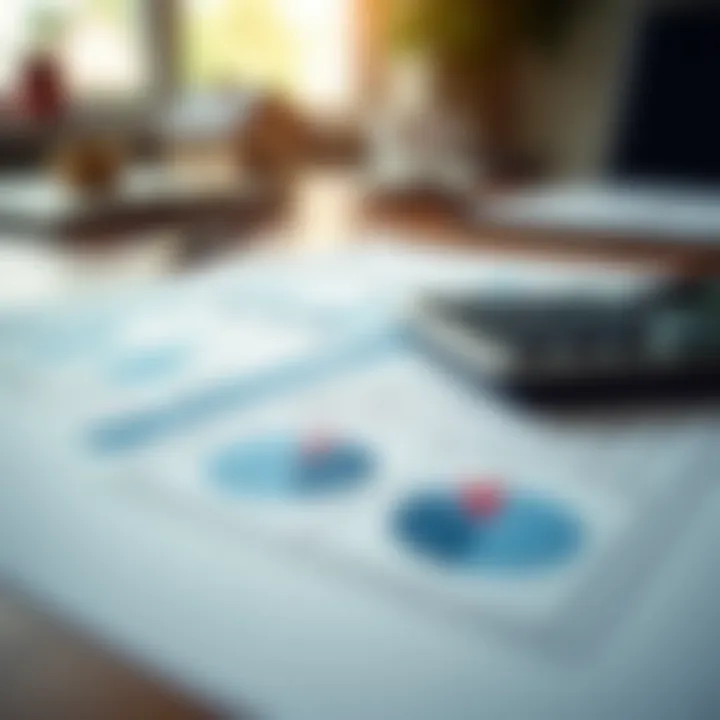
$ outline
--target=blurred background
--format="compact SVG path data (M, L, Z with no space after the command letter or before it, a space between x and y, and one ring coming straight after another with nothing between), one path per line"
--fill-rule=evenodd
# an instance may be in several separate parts
M293 3L280 0L58 0L54 2L15 0L3 4L0 43L4 165L32 159L51 123L95 120L134 140L155 130L159 117L179 98L251 92L281 96L295 111L349 139L366 140L362 130L390 106L432 103L448 123L462 121L471 141L484 147L484 165L513 175L541 172L571 174L596 172L607 126L613 114L617 70L637 3L612 0L516 0L507 3L460 0L446 4L431 0L305 0Z
M506 3L491 2L408 0L381 3L374 0L305 0L295 3L278 0L158 0L150 3L130 0L14 0L3 5L0 44L4 135L13 127L29 147L29 123L46 124L70 117L86 119L90 114L134 123L134 132L145 131L170 100L203 94L255 91L282 95L299 112L357 133L366 113L388 104L432 99L441 102L448 114L462 115L471 130L483 131L486 155L547 172L569 174L598 172L606 133L618 100L618 66L624 61L641 3L612 0L516 0ZM683 5L686 24L692 21L687 7L703 3L654 1L650 10L643 7L643 23L656 24ZM686 75L690 69L677 60L676 71Z
M603 192L577 198L558 216L552 202L530 207L529 225L562 229L588 211L582 230L594 236L621 228L630 237L651 234L664 223L651 222L657 199L643 194L630 210L615 190L630 183L712 185L720 172L720 154L715 129L720 111L709 87L719 65L714 40L719 25L717 9L703 0L478 0L392 0L151 0L11 0L0 11L0 170L10 182L25 170L26 186L9 184L0 225L23 227L16 198L44 190L43 214L57 232L57 207L51 212L47 192L67 203L92 196L95 205L115 199L130 216L126 185L131 185L145 216L143 227L176 226L176 213L158 213L158 197L183 173L207 189L210 179L261 184L274 211L320 167L346 170L328 192L334 199L351 191L367 213L432 218L444 223L483 222L514 229L528 208L523 202L487 208L498 192L517 191L541 183L603 184ZM703 238L715 231L717 219L708 217ZM235 219L259 216L246 205ZM27 171L36 171L33 188L27 186Z

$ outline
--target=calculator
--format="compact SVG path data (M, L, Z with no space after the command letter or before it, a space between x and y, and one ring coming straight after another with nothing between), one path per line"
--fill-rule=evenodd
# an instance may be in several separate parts
M471 378L533 400L612 401L637 398L706 397L720 391L720 277L694 280L674 280L634 293L612 295L580 291L538 295L530 293L509 294L469 293L458 295L430 293L418 298L411 311L412 337L437 358Z

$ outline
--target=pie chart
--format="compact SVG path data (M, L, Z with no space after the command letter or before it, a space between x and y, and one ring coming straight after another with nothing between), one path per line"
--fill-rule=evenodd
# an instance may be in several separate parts
M402 547L409 552L434 563L470 571L506 570L519 571L552 568L569 560L580 550L583 533L581 521L569 509L557 501L510 490L500 483L475 482L419 491L401 502L392 520L394 535Z
M370 479L375 463L372 453L361 443L335 436L306 436L280 433L244 440L221 447L211 456L208 465L208 476L213 484L238 495L274 499L294 499L315 498L355 490Z

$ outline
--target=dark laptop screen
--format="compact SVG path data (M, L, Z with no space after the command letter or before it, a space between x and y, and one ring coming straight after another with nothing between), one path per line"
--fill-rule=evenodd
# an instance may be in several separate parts
M610 169L613 176L633 179L679 181L716 184L720 182L720 7L710 7L654 11L643 23L638 36L625 111L621 119L618 138Z

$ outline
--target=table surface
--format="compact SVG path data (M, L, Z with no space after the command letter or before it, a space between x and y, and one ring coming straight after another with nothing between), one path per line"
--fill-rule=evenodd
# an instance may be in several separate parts
M491 630L479 634L394 599L248 543L227 543L221 533L208 532L172 513L164 514L117 502L112 492L88 492L86 482L59 483L48 476L47 459L29 451L38 437L16 417L12 435L5 438L0 564L3 575L117 650L223 708L238 710L249 708L277 718L468 717L482 709L484 717L585 718L714 718L720 706L716 677L719 620L716 537L720 498L710 494L648 581L647 591L629 607L618 629L597 650L557 657L532 651ZM714 473L711 463L701 472Z
M614 237L635 239L651 245L678 244L716 246L720 235L720 193L716 190L678 186L627 184L580 183L576 184L550 185L515 193L478 207L477 215L480 222L489 221L495 224L580 234L604 234L609 240Z
M201 704L164 679L160 680L146 669L142 671L72 624L61 622L50 614L51 609L38 610L36 599L32 601L3 583L0 587L0 713L4 717L64 717L87 718L100 716L110 718L155 717L197 720L214 716L211 709Z
M47 171L1 175L0 180L0 232L30 237L47 236L74 239L82 234L139 231L147 227L180 225L207 219L207 214L224 218L251 215L269 207L270 195L256 182L247 177L232 177L226 172L214 172L188 167L184 168L168 163L164 164L130 167L124 171L117 187L110 192L96 193L80 192Z
M32 591L33 604L65 622L58 631L56 621L27 608L27 594L3 593L3 646L21 652L27 659L14 708L35 709L38 689L67 706L85 708L90 693L84 670L62 676L62 697L48 691L47 673L39 670L50 646L63 656L79 654L98 673L91 700L107 709L120 686L122 696L142 697L139 706L146 715L161 706L167 717L201 717L206 711L146 680L147 657L172 686L178 679L199 696L234 707L265 706L276 717L405 717L463 717L476 714L479 701L489 717L526 717L531 706L535 717L715 717L719 708L715 684L718 575L714 547L720 503L712 498L674 550L624 630L598 655L571 669L528 658L490 636L481 642L400 612L379 600L358 597L352 589L329 585L283 563L260 564L250 551L233 556L234 574L249 573L257 582L242 588L241 606L250 611L229 636L221 621L205 624L196 639L201 652L236 642L253 649L238 668L220 668L216 662L197 676L191 655L179 650L175 658L152 648L153 631L145 634L126 624L107 632L122 611L107 597L92 614L77 613L78 595L53 572L53 539L81 543L89 527L62 528L48 507L33 509L49 521L46 552L36 546L25 568L11 574L14 583ZM44 246L18 248L14 242L4 243L1 261L4 306L23 307L80 292L147 283L174 270L167 238L66 255ZM311 187L289 232L272 233L274 241L310 252L334 246L355 234L357 195L349 184L331 179ZM538 255L538 247L475 237L443 219L412 212L374 217L373 226L401 227L417 245L468 246L491 254ZM168 547L144 546L140 536L131 543L139 548L135 568L119 567L118 584L152 576L167 581L166 598L174 609L172 624L192 627L201 611L166 565ZM169 546L178 541L186 550L189 567L211 566L210 587L227 589L212 542L185 537L175 528L162 526ZM109 581L111 557L84 547L82 560ZM313 662L299 662L287 649L296 644L313 646ZM324 630L319 637L309 630L306 609L322 619ZM611 256L646 264L648 255L619 251L616 245ZM683 267L687 256L664 255L658 264ZM548 247L552 257L579 257L574 248ZM98 638L112 644L112 652L97 649ZM289 594L304 598L291 606L282 600ZM131 602L125 613L144 610ZM588 256L608 258L607 251ZM14 524L6 538L21 529ZM218 606L202 612L222 612Z

